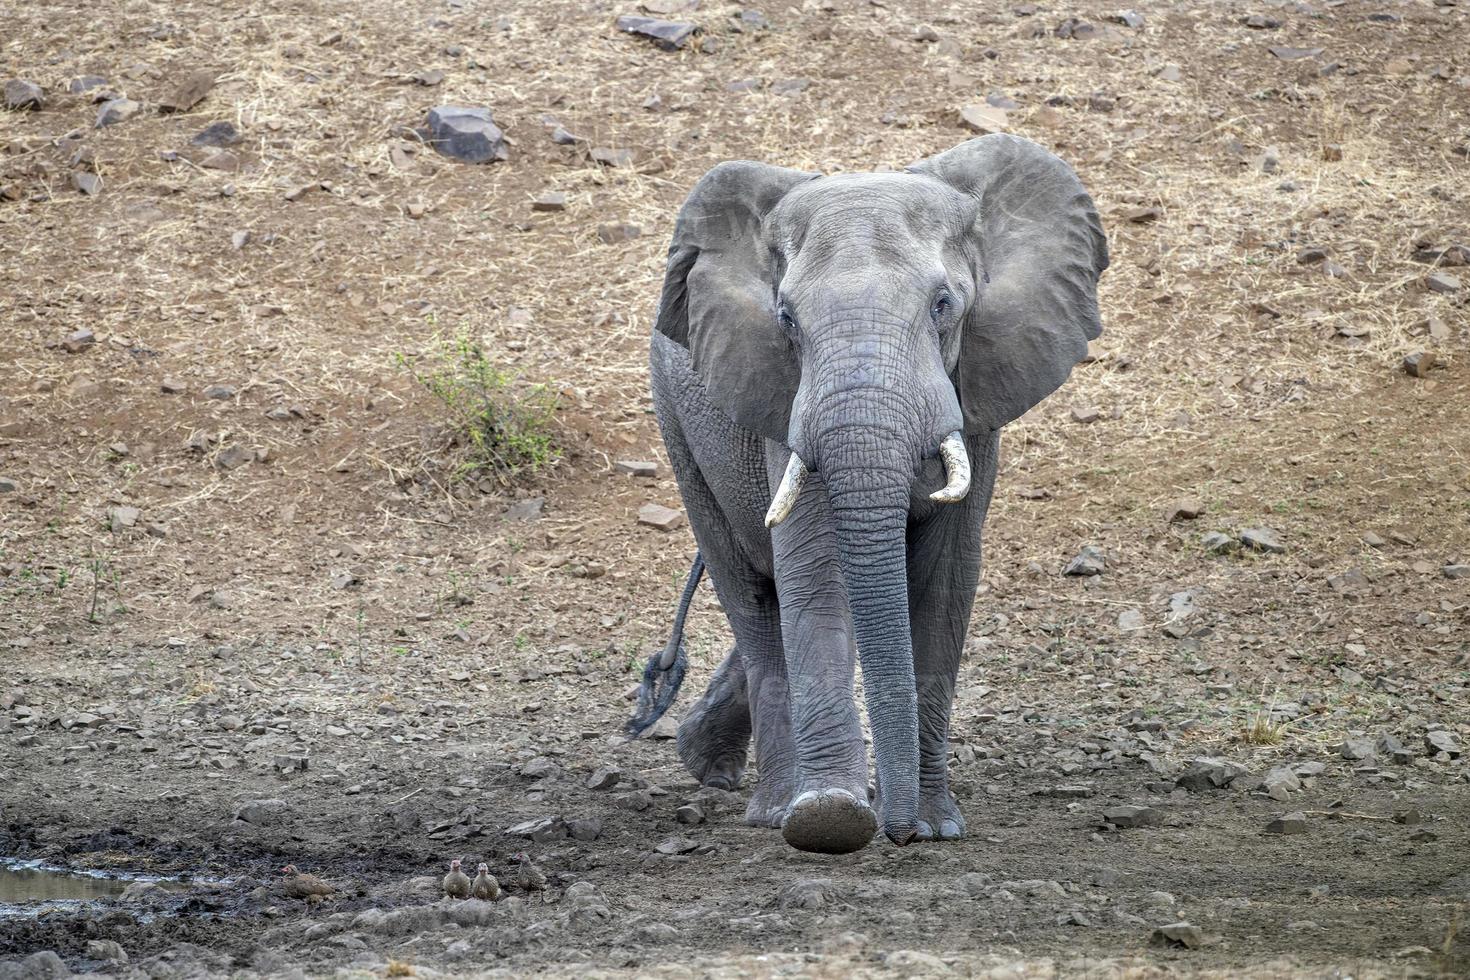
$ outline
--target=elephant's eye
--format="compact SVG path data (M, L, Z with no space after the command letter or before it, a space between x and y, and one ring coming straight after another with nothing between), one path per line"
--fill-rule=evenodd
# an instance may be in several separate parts
M948 291L942 290L936 295L931 308L931 319L936 325L942 322L949 314L953 308L954 302Z
M778 310L778 321L782 329L791 339L795 340L798 333L797 326L794 318L784 306Z

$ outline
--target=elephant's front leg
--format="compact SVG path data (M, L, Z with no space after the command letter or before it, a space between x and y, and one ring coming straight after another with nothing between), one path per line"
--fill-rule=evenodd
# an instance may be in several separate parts
M796 757L796 790L781 826L786 841L801 850L845 854L867 845L877 830L877 817L867 798L868 765L854 694L855 647L846 590L839 565L827 491L819 475L813 474L790 517L772 531L773 553L790 698L791 735ZM768 457L773 483L785 469L786 453L768 443Z
M998 456L998 434L967 438L967 450L974 465L970 493L960 502L948 505L916 506L909 536L908 582L919 721L920 790L918 840L955 839L964 835L965 822L948 786L948 732L957 674L979 577L982 527L992 492ZM933 482L920 479L921 487Z

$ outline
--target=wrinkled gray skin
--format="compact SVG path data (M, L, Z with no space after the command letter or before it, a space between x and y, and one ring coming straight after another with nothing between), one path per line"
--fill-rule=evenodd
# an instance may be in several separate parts
M982 528L997 468L999 429L1059 386L1100 331L1095 282L1107 264L1106 243L1093 204L1068 166L1034 143L1003 134L972 140L899 173L819 176L748 162L721 164L699 181L679 215L651 348L654 403L683 499L737 643L679 729L678 748L686 767L704 784L733 789L742 779L752 734L760 779L746 812L750 823L781 828L788 843L804 850L841 853L861 848L881 829L894 842L959 838L966 825L946 785L948 726L958 665L978 578ZM936 446L951 431L961 430L974 472L968 496L953 505L936 504L927 496L947 482ZM812 472L790 517L769 531L762 521L793 449ZM861 664L877 769L877 800L869 805L867 758L853 692L855 653Z

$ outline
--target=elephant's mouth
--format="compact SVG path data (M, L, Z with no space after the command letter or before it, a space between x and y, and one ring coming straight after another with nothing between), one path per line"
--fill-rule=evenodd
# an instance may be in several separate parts
M945 437L938 446L938 454L944 463L947 485L930 495L931 500L944 504L956 503L964 499L968 492L971 478L971 466L961 433L955 430ZM772 528L778 526L790 515L799 497L808 473L808 467L794 450L790 456L784 475L775 493L765 518L765 527Z

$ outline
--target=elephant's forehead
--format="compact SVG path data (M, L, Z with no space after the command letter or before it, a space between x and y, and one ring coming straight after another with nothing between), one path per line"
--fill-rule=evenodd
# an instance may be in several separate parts
M907 173L867 173L835 175L797 185L785 197L772 215L785 246L798 250L808 244L847 248L867 243L893 245L931 242L936 244L963 234L973 219L974 205L971 199L944 183L926 175Z

